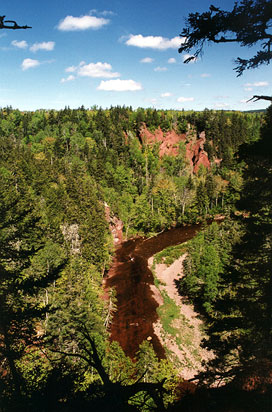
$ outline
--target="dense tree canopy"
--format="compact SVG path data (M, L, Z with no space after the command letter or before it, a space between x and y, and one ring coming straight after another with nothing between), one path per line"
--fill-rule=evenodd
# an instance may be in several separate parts
M115 307L114 291L110 291L110 301L102 299L102 280L109 267L113 250L113 243L109 231L109 223L105 219L105 203L111 207L110 220L118 216L124 223L124 236L129 237L139 234L149 235L173 226L202 221L217 214L227 214L236 211L235 202L243 196L245 163L237 157L239 149L251 147L259 139L260 127L269 141L271 115L264 118L262 114L218 111L183 112L121 107L87 110L83 107L76 110L21 112L8 107L0 110L0 201L0 276L0 388L3 394L2 411L18 410L35 411L61 410L64 402L69 410L90 410L90 405L99 410L115 411L118 399L119 410L164 410L175 398L176 372L167 360L159 361L150 345L146 341L140 349L135 363L126 357L116 342L110 344L108 330ZM188 247L187 271L182 287L183 292L202 309L205 315L212 318L217 310L218 323L213 327L222 328L220 302L228 281L224 271L229 262L233 242L239 235L236 223L228 219L225 224L212 226ZM149 133L160 132L164 138L169 134L179 133L181 141L171 149L176 153L161 154L158 142L147 142L142 134L144 128ZM204 152L208 153L209 167L194 168L188 156L194 144L198 153L201 132L205 132ZM253 286L261 295L255 305L261 315L269 278L264 274ZM241 273L238 278L245 283L251 269L244 264L245 276ZM211 344L220 347L211 326ZM230 293L238 293L234 278ZM256 325L248 333L249 338L257 331ZM250 318L245 308L241 307L246 319ZM256 204L257 213L263 210ZM263 212L269 207L265 202ZM268 319L263 316L263 326ZM267 187L267 199L271 191Z

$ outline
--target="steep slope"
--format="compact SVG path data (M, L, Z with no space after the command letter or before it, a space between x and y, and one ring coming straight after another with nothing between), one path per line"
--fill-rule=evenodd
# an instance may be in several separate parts
M143 126L140 131L140 137L143 143L151 145L156 143L159 144L159 156L163 157L164 155L177 156L179 152L179 143L183 141L186 145L186 157L190 165L193 172L196 173L198 172L200 165L202 165L206 168L210 169L210 161L206 152L204 149L204 145L206 140L204 131L198 137L196 132L192 129L185 133L179 134L174 130L163 132L160 127L156 129L153 133L148 130L146 126Z

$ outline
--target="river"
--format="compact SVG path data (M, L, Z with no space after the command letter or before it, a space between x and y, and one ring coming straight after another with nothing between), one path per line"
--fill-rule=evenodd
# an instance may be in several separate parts
M183 243L194 237L197 232L201 229L201 225L191 225L189 226L175 228L148 239L140 237L123 242L117 249L115 255L113 263L104 282L105 289L115 288L117 301L117 309L114 313L110 328L111 340L118 341L127 356L134 358L140 344L147 338L152 342L155 352L159 358L165 358L165 352L158 338L154 333L153 324L157 321L158 317L156 310L158 306L150 286L154 284L153 274L148 267L148 259L155 254L168 247Z

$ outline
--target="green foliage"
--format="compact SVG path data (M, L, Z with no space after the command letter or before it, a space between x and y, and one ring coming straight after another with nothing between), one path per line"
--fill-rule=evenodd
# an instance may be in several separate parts
M178 224L191 223L212 215L234 209L234 202L256 185L254 178L242 174L249 169L236 158L238 149L245 150L258 140L261 116L209 111L202 113L168 111L119 107L103 110L98 108L73 110L68 107L60 111L42 111L22 113L8 108L0 110L0 215L0 267L1 271L0 296L0 350L1 364L7 373L0 380L5 412L22 406L26 410L35 410L44 404L44 410L57 410L64 403L69 407L75 404L94 405L98 411L118 398L118 404L146 410L150 407L159 409L173 400L177 380L176 373L168 361L157 359L151 346L147 342L140 347L137 361L132 364L115 341L108 345L108 327L116 304L113 296L111 304L102 298L101 284L104 271L108 268L114 247L105 217L105 201L110 207L111 213L123 220L125 237L141 233L152 234ZM215 316L215 306L224 298L228 296L224 271L229 262L231 247L239 237L239 231L233 221L227 221L223 224L210 226L189 245L186 272L182 288L194 302L200 304L207 317ZM186 143L180 143L176 156L159 156L159 144L145 144L139 136L143 124L153 131L160 127L165 132L172 129L179 133L186 133L187 142L197 138L196 132L205 131L212 165L210 171L200 167L198 174L193 174L186 157ZM262 291L256 310L261 315L264 305L262 301L268 283L266 271L268 240L260 255L264 263L264 276L253 282L253 267L244 267L246 275L240 279L243 286L249 278L247 290ZM265 200L262 205L252 200L252 214L260 227L269 221L269 178L264 170L260 179L267 179L263 190L253 197ZM173 302L164 294L164 304L160 309L165 329L180 338L180 332L173 327L172 321L179 318L178 309ZM159 258L168 265L185 251L178 245L160 254ZM270 116L264 120L263 132L269 137ZM239 297L239 287L232 284L230 294ZM235 318L237 322L244 312L240 307ZM212 164L216 158L222 159L222 163ZM162 386L169 391L160 396ZM263 335L254 328L257 337Z
M16 363L19 370L24 380L26 386L25 390L28 395L36 392L37 393L45 388L48 378L53 369L53 365L45 355L44 351L40 349L33 346L28 348L28 349L20 359Z
M182 244L183 245L171 246L166 248L161 251L154 256L154 263L158 264L159 263L163 263L169 266L183 254L186 252L186 245Z
M172 323L175 319L179 319L180 314L180 310L172 299L169 297L165 291L162 291L163 303L164 301L163 305L159 306L157 310L159 315L160 320L161 320L164 331L170 335L175 337L178 333L177 328L173 327Z
M151 343L149 341L145 341L139 346L139 350L137 353L137 361L135 366L137 372L137 376L142 377L143 382L160 382L164 380L164 385L163 385L165 393L164 392L163 401L165 406L173 402L175 398L175 390L179 381L178 375L173 365L169 361L165 359L159 360L156 355L153 348ZM131 404L140 405L145 397L144 393L140 393L131 400ZM150 399L142 410L147 411L155 407L154 401Z
M43 288L47 287L56 277L64 261L64 257L59 252L58 246L51 241L46 244L46 236L42 229L41 215L35 201L35 195L31 187L27 184L28 177L24 157L24 151L17 149L16 159L13 159L14 152L10 152L10 158L2 160L1 174L0 176L2 189L0 207L1 222L0 229L0 268L1 272L0 295L0 352L1 364L5 366L6 374L2 382L4 399L11 399L15 407L22 402L24 397L37 388L31 378L31 370L42 368L36 364L37 357L30 357L30 351L35 352L36 325L44 318L44 306L40 300ZM7 173L11 166L16 173ZM14 164L8 164L9 160ZM55 256L52 251L56 251ZM32 364L30 359L34 359ZM26 367L22 366L26 363Z
M126 356L119 344L115 341L112 341L106 351L104 360L104 364L108 372L108 374L112 382L122 382L122 384L130 384L134 382L135 377L137 368L130 358Z
M239 241L240 234L240 230L238 225L230 220L226 220L225 222L220 224L214 223L201 232L193 239L189 243L187 249L188 255L184 263L185 271L185 276L180 282L180 287L181 293L189 297L191 301L197 304L203 309L204 313L211 314L213 311L213 305L220 295L220 283L222 279L222 274L224 267L229 261L232 245Z
M34 158L40 167L40 176L36 172L35 178L31 178L29 169L29 184L37 191L43 192L43 219L49 221L58 230L68 213L69 220L81 219L77 204L82 202L84 198L94 199L94 203L100 200L105 200L119 217L124 220L126 235L138 232L148 233L164 229L174 224L195 221L207 214L220 213L236 200L242 187L239 182L241 171L236 168L236 153L241 143L256 140L260 124L260 118L255 115L229 112L219 112L206 110L197 114L192 112L158 111L150 109L139 109L134 112L131 108L121 107L112 107L108 110L80 108L74 111L68 108L58 112L50 111L41 111L23 114L12 110L2 110L1 124L3 136L13 136L19 145L22 144L34 154ZM221 164L224 168L217 166L207 175L205 168L200 167L198 175L193 177L193 186L188 183L192 179L190 167L186 158L186 144L181 140L176 157L167 155L159 157L159 144L143 144L140 137L140 129L143 124L154 130L160 127L165 131L172 129L180 133L187 132L187 141L196 137L196 132L205 131L211 159L222 158ZM145 210L141 219L142 208L138 208L141 201ZM99 216L95 220L101 222L101 211L96 210ZM89 210L98 209L93 203ZM81 190L84 195L80 200L79 194ZM74 181L82 188L75 187ZM239 175L234 178L233 172Z
M263 138L258 142L247 148L243 147L240 154L247 165L244 170L244 186L239 205L245 211L244 232L239 243L234 245L228 262L224 269L219 290L220 296L214 306L214 311L208 331L210 338L206 344L216 352L217 356L213 361L209 362L206 377L213 380L220 376L230 380L235 380L243 379L243 376L255 376L260 382L264 382L268 377L268 373L262 364L271 365L271 333L272 329L271 318L271 227L272 221L271 210L271 153L268 149L272 131L270 119L272 109L269 109L266 116L266 123L263 129Z

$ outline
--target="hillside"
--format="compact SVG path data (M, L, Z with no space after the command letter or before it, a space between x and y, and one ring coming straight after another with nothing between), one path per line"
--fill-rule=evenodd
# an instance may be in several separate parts
M0 110L0 211L1 215L0 238L1 277L0 294L0 384L3 411L67 411L88 410L119 411L171 410L183 402L177 388L181 386L180 369L171 356L158 357L152 340L145 338L136 344L133 356L129 357L115 340L110 341L111 327L116 311L126 310L129 299L135 306L140 306L134 299L139 271L144 273L147 258L155 254L156 235L161 232L159 239L171 237L174 230L202 222L203 230L187 243L183 277L178 280L178 289L202 319L205 330L203 345L215 355L200 369L200 353L195 353L197 361L186 374L209 387L221 382L227 391L242 391L245 405L249 403L244 384L254 375L260 384L252 385L258 399L265 403L268 391L263 382L269 382L268 371L258 366L270 359L270 294L271 284L269 275L271 243L271 160L266 150L271 132L271 110L264 115L217 111L185 112L115 107L105 110L96 108L71 110L24 112L7 107ZM103 283L116 263L122 274L129 266L135 282L120 310L118 289L103 290ZM144 259L135 261L134 250L139 242ZM219 214L226 218L222 224L208 224ZM125 255L117 262L117 246L125 248ZM148 272L149 279L141 287L153 282L152 274ZM178 329L183 328L178 320L174 326ZM183 336L179 329L177 337Z

